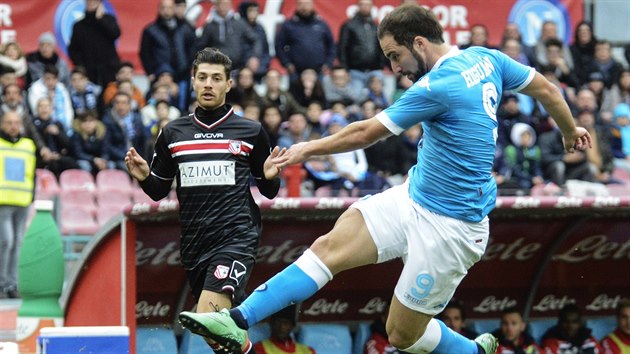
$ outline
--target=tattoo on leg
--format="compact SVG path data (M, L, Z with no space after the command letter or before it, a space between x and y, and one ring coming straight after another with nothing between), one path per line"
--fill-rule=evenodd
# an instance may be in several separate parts
M220 311L220 307L219 306L212 303L212 301L211 301L208 303L211 308L216 312L219 312Z

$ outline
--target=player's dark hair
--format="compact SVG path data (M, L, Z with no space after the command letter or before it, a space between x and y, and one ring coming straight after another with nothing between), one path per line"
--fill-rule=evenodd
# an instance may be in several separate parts
M203 63L212 64L216 64L223 65L225 70L226 78L230 79L230 75L232 68L232 62L230 58L219 50L215 48L206 47L196 53L195 58L193 62L193 77L196 73L199 65Z
M378 38L381 39L386 35L391 35L398 44L411 48L415 37L420 36L427 38L431 43L440 44L444 43L443 34L443 29L436 17L430 10L413 4L398 6L382 20L378 28Z

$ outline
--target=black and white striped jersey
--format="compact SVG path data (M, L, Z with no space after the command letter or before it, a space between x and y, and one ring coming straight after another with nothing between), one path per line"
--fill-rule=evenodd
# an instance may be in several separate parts
M165 126L157 139L150 173L160 180L177 180L176 190L180 206L182 264L186 269L190 269L207 259L214 250L254 254L258 244L261 226L260 212L250 193L250 177L264 180L263 164L270 153L269 140L260 123L238 116L228 104L210 112L198 108L194 114L174 120ZM278 192L276 186L273 196Z

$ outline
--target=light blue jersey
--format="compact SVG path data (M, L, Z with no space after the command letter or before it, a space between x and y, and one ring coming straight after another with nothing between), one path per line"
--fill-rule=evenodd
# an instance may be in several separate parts
M479 222L495 207L497 186L491 173L493 164L498 125L496 111L504 90L518 91L528 85L534 77L535 70L512 60L501 52L480 47L473 47L461 51L455 47L440 59L430 71L409 88L399 100L375 117L392 132L398 135L411 126L421 123L425 134L418 145L418 163L409 170L410 194L413 200L433 212L462 220Z

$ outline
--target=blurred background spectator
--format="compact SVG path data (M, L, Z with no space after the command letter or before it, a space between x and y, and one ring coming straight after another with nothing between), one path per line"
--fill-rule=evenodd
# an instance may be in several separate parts
M580 308L572 303L563 306L559 311L557 324L546 331L542 338L542 346L547 354L562 354L569 353L592 354L602 354L603 350L598 342L591 334L591 329L587 327L583 321Z
M70 73L67 63L57 54L57 43L54 34L51 32L44 32L39 37L37 50L26 55L26 59L28 64L28 73L26 83L26 87L28 87L34 82L40 79L44 74L45 68L51 65L57 67L58 77L60 82L67 86L70 84Z

